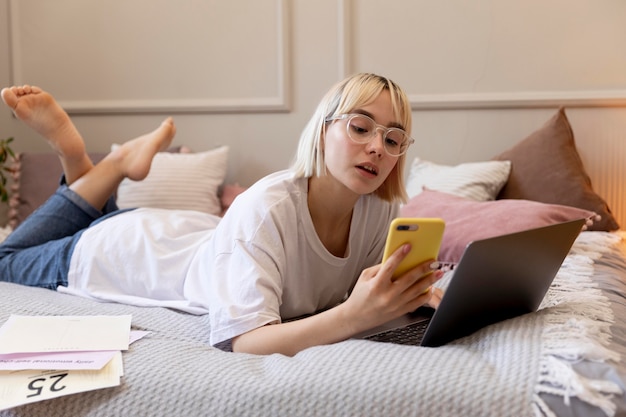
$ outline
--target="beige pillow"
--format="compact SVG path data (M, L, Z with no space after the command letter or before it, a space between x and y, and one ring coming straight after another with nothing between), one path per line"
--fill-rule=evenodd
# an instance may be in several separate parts
M592 188L591 180L585 170L581 159L577 151L572 130L563 108L560 108L555 115L536 131L510 149L495 157L494 160L510 160L512 165L509 179L498 195L497 199L524 199L553 204L559 204L586 209L594 212L601 216L601 220L594 223L590 230L612 231L620 228L607 204Z
M119 208L146 207L200 211L215 215L220 215L222 211L218 191L224 180L227 168L228 146L223 146L209 151L194 153L158 153L153 160L150 172L146 178L142 181L123 180L118 189L117 201Z
M509 176L510 168L510 161L493 161L464 163L454 166L443 165L421 159L416 157L411 165L407 181L407 194L411 197L418 195L425 188L445 192L479 201L494 200Z

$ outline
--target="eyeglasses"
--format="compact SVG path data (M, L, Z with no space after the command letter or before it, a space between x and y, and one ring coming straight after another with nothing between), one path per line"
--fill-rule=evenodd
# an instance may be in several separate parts
M407 152L409 146L415 142L404 130L397 128L388 128L375 122L372 118L362 114L341 114L326 118L327 122L340 119L347 119L346 127L348 136L353 142L361 144L366 144L375 138L378 130L383 130L382 137L385 151L392 156L400 156Z

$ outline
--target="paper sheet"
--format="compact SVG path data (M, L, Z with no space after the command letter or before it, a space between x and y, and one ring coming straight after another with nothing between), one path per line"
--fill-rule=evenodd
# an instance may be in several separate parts
M129 338L131 319L131 315L115 316L26 316L12 315L0 329L0 354L48 352L85 351L106 351L127 350L129 345Z
M6 409L29 403L55 398L71 394L120 385L120 378L123 374L122 357L121 352L116 352L114 357L102 370L90 371L31 371L0 371L0 410Z
M94 352L62 352L40 353L26 353L0 354L0 371L33 370L95 370L102 369L113 357L117 351L96 351ZM130 342L131 344L150 333L146 331L130 331ZM0 383L2 383L2 378L0 374Z
M0 355L0 371L13 370L98 370L103 368L115 355L117 351L103 351L99 352L61 352L36 354L28 353L23 354L19 353L14 354ZM2 374L0 374L0 383L2 383Z

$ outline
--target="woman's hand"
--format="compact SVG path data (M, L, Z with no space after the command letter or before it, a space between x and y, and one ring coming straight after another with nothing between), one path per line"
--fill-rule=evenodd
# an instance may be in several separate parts
M383 263L364 270L358 280L349 298L342 305L347 316L353 321L354 333L364 331L415 310L425 304L435 308L439 305L443 292L431 286L443 276L443 272L437 269L438 263L433 260L426 261L396 278L392 279L393 274L402 259L412 250L408 243L399 248Z
M259 354L282 353L288 355L294 355L300 351L309 347L338 342L412 311L423 305L438 306L442 295L442 290L433 288L432 284L441 278L443 271L436 270L436 262L432 261L425 262L393 280L392 275L400 262L410 252L410 245L405 244L392 254L386 262L366 269L361 274L348 300L333 308L302 319L279 324L266 325L235 337L232 342L234 351Z
M444 293L443 292L440 288L432 287L431 288L432 295L430 300L426 304L426 305L435 309L437 309L438 308ZM440 275L443 275L443 272L440 272Z

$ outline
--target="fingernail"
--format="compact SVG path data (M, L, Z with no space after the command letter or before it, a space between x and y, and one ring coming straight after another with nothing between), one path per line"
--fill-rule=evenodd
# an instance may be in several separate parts
M430 264L430 269L433 270L438 270L440 267L440 263L436 261L435 261Z

